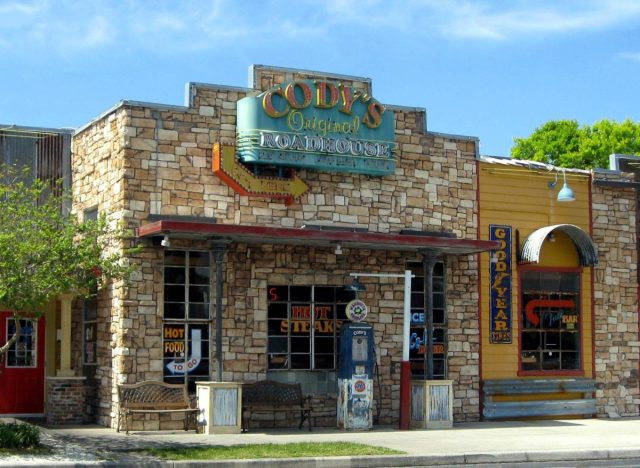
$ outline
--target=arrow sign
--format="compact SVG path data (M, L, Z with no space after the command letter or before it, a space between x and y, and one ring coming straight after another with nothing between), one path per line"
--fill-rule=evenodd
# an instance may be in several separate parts
M213 148L213 162L212 166L214 174L241 195L249 195L285 199L285 203L289 204L309 190L307 185L303 180L296 176L292 178L266 177L259 177L254 174L236 158L235 147L216 143Z
M201 360L202 356L201 338L202 332L198 329L191 329L192 353L187 361L179 362L175 360L170 362L166 365L167 369L173 374L182 374L190 372L197 367Z

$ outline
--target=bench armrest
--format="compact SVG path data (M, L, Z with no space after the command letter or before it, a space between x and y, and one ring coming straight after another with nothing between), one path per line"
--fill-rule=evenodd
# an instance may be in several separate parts
M312 408L313 396L311 394L303 396L302 404L303 408L307 408L310 409Z

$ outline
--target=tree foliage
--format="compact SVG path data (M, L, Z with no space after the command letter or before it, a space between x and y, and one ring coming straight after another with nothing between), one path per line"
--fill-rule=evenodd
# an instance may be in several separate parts
M579 126L577 120L552 120L539 127L527 138L514 138L514 145L511 149L511 156L517 159L532 160L546 163L561 167L586 169L593 168L609 168L609 154L640 154L640 124L627 119L621 123L604 119L592 125Z
M21 170L11 166L0 166L0 303L3 308L11 310L18 326L16 334L0 348L0 354L8 349L19 335L19 318L42 316L44 306L61 294L70 293L82 295L101 287L107 280L127 280L132 269L123 256L123 248L126 234L123 228L111 226L103 215L96 220L79 220L74 214L65 214L63 208L69 201L69 197L61 191L60 187L38 179L31 181L27 169Z

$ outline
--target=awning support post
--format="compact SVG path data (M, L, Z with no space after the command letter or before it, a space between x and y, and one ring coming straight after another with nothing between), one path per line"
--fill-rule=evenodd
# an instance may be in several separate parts
M404 275L403 334L403 340L400 389L400 413L399 430L408 430L410 425L411 370L410 363L410 340L411 304L411 282L412 274L410 270L405 270Z
M433 337L434 333L433 318L433 269L438 259L437 255L432 252L425 252L423 259L424 295L424 307L426 323L427 327L426 332L426 372L426 380L433 380L434 375L433 368Z
M215 315L216 327L216 335L215 339L216 347L216 381L221 382L222 380L222 311L223 279L223 261L227 248L226 244L213 244L213 250L216 267L216 311Z

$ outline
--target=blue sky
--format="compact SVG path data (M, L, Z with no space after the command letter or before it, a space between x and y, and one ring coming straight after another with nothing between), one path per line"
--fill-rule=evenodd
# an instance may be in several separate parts
M249 64L259 64L371 77L374 96L383 103L427 108L427 130L479 137L482 155L508 155L514 137L526 137L539 125L551 119L575 119L586 125L603 119L640 121L640 0L516 0L512 1L464 0L171 0L0 0L0 124L79 128L122 99L184 105L184 86L190 81L247 87Z

